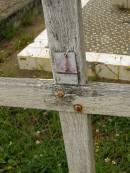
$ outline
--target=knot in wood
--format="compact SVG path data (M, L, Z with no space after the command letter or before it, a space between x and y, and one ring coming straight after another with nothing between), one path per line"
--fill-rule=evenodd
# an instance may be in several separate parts
M83 109L82 105L79 104L75 104L77 105L74 105L74 109L75 111L80 113L80 111L81 113Z
M64 90L59 90L54 94L57 96L61 98L62 98L66 95L65 94Z

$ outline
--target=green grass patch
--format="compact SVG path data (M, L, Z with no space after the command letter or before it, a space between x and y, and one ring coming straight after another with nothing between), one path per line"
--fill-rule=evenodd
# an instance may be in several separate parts
M7 22L9 23L5 23L5 24L1 26L0 31L0 36L2 39L3 40L10 40L16 36L18 35L21 30L21 26L22 28L27 27L28 27L34 24L35 24L36 17L41 16L41 12L38 10L38 6L37 8L35 7L36 8L31 8L31 9L26 11L26 10L21 13L21 15L20 19L16 19L16 22L10 20L10 21Z
M5 59L9 56L8 52L7 52L4 50L0 49L0 63L4 63Z
M38 9L34 8L34 9L29 10L24 13L22 18L21 21L22 26L25 27L32 25L34 21L34 18L39 15L39 13Z
M130 119L128 118L107 117L106 116L102 117L98 116L93 116L93 123L95 130L94 129L95 143L95 149L96 161L96 165L97 173L129 173L130 171L130 129L129 131L130 123Z
M33 24L33 17L34 17L31 11L27 12L29 13L24 14L23 18L22 19L21 24L26 27L27 26L29 26Z
M15 35L17 31L17 28L16 27L13 23L9 23L5 25L7 26L3 27L5 28L1 30L1 35L3 39L8 40L12 39Z
M34 36L27 33L28 34L23 33L25 34L21 34L17 40L16 40L14 44L15 50L20 50L25 47L30 43L33 41L34 37Z
M60 122L57 113L53 112L48 112L39 110L6 108L2 107L0 110L0 169L0 173L68 173L67 164L64 148L63 140L61 131ZM129 129L130 125L130 118L122 118L101 116L93 116L92 119L93 126L94 140L96 163L96 173L130 173L130 133Z
M67 167L64 149L62 136L60 128L59 120L56 113L34 110L13 109L7 108L1 108L0 111L0 169L0 173L64 173L68 172Z

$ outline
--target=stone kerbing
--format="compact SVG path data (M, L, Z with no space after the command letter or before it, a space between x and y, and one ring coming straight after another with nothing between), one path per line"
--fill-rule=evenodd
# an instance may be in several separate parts
M6 9L6 7L2 10L0 10L0 38L2 38L2 30L4 30L6 26L8 26L10 24L16 25L16 22L18 26L20 23L20 19L21 21L22 15L23 17L25 13L30 10L37 6L39 9L40 12L42 10L41 5L41 1L39 0L23 0L19 1L15 0L15 3L11 3L9 7L9 4ZM0 1L3 2L5 1Z

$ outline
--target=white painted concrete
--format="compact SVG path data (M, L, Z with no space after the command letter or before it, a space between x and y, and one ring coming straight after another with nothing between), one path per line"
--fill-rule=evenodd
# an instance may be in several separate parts
M83 7L91 0L81 0L82 6Z
M121 80L129 80L130 82L130 56L113 54L100 53L90 52L86 52L86 60L88 63L87 73L89 74L89 77L94 78L98 76L100 78L114 79L116 80L120 79ZM47 33L45 29L36 39L35 39L33 43L29 45L22 51L18 54L18 60L20 69L37 70L43 70L49 72L51 72L52 71L51 66L51 61L49 53L48 44Z

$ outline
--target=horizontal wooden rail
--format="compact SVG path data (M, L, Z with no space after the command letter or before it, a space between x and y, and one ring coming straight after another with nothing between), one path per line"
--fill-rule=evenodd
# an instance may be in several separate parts
M130 117L130 85L126 84L103 83L90 83L84 86L55 85L53 80L35 79L25 79L5 78L0 78L0 106L21 107L26 108L30 108L43 109L59 111L74 112L74 104L80 104L83 108L83 113L94 114L110 115L117 116L123 116ZM59 94L62 97L58 96L58 92L62 92ZM65 96L63 98L61 93Z

